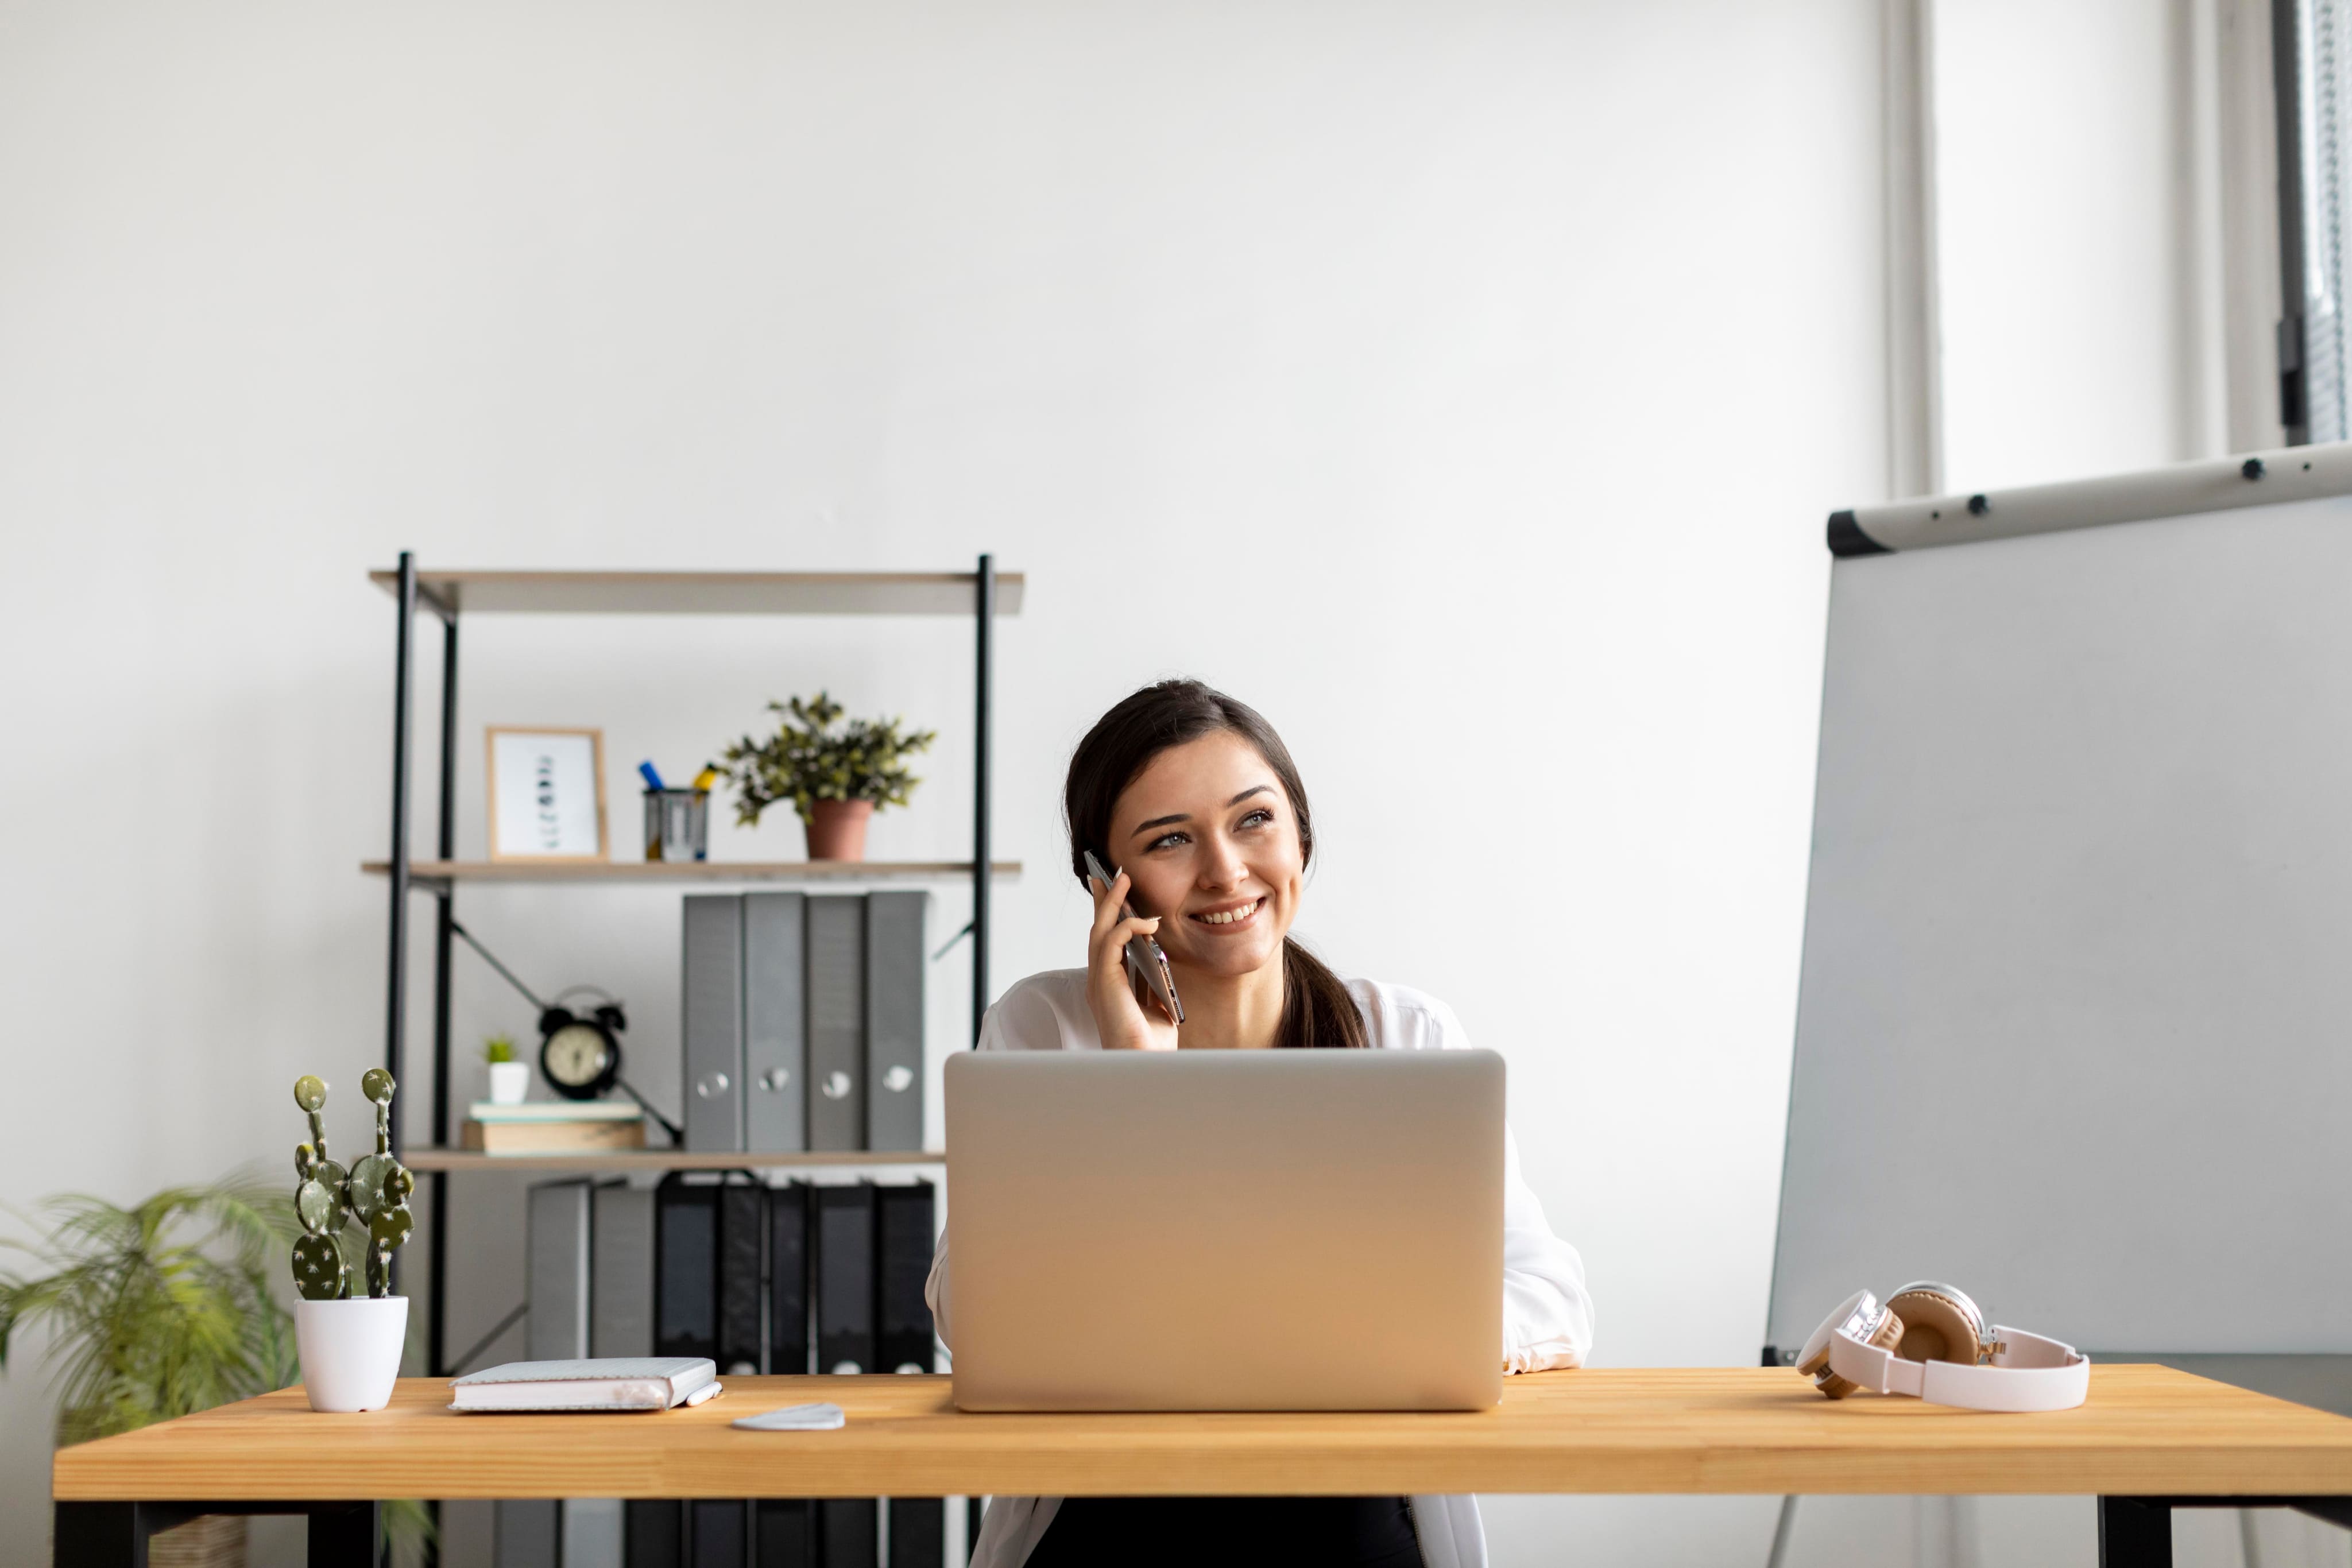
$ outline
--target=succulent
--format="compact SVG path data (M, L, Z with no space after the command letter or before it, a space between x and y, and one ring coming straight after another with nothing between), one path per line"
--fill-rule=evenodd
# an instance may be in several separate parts
M322 1111L328 1086L315 1075L304 1075L295 1083L295 1102L308 1115L312 1141L297 1145L294 1157L299 1181L294 1209L306 1233L292 1244L292 1270L298 1291L308 1300L337 1300L351 1296L353 1287L352 1250L360 1250L366 1294L378 1299L391 1294L391 1255L412 1235L415 1219L405 1202L415 1186L415 1177L392 1154L389 1109L397 1087L390 1072L372 1068L362 1076L362 1090L376 1107L376 1148L348 1170L328 1157ZM365 1228L363 1239L350 1239L344 1232L355 1221Z
M877 808L906 805L919 780L906 768L905 758L927 750L936 738L936 730L901 734L902 718L853 720L835 730L845 710L822 691L814 698L769 703L769 710L798 722L781 724L773 736L762 740L747 734L722 753L737 794L737 821L741 826L755 826L763 809L789 800L805 824L813 820L814 800L869 800Z
M502 1032L488 1037L484 1041L482 1051L484 1062L494 1065L511 1062L517 1060L516 1044L511 1036Z

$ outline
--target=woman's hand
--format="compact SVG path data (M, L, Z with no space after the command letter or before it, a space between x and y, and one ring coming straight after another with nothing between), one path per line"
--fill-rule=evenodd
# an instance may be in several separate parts
M1107 890L1087 879L1096 904L1088 942L1087 998L1105 1050L1172 1050L1177 1048L1177 1029L1158 1002L1126 968L1124 946L1131 937L1154 934L1160 920L1122 915L1130 880L1122 870Z

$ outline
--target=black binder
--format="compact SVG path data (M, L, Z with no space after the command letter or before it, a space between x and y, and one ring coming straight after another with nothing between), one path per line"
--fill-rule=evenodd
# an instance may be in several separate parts
M655 1240L656 1292L655 1354L660 1356L698 1356L718 1359L719 1186L688 1183L681 1175L673 1175L656 1187Z
M690 1537L688 1551L689 1568L750 1568L750 1502L741 1500L698 1500L689 1501Z
M814 1500L761 1500L756 1503L754 1568L821 1568L817 1539L817 1513Z
M877 1499L825 1499L818 1500L820 1559L823 1568L876 1568L879 1547L879 1510Z
M625 1563L627 1568L683 1568L684 1507L679 1501L629 1500L625 1505Z
M810 1342L810 1186L797 1182L768 1189L769 1270L767 1371L776 1375L804 1375L813 1370Z
M815 1186L815 1289L817 1368L822 1374L861 1373L876 1368L874 1243L876 1239L876 1187L863 1181L854 1186Z
M934 1186L927 1180L877 1188L877 1356L876 1371L930 1373L935 1370L933 1318L923 1295L934 1251Z
M740 1180L718 1187L719 1217L718 1353L714 1358L721 1374L756 1374L761 1366L763 1255L767 1218L764 1188L755 1184Z
M908 1499L888 1499L889 1536L887 1568L943 1568L945 1549L946 1500L935 1498Z

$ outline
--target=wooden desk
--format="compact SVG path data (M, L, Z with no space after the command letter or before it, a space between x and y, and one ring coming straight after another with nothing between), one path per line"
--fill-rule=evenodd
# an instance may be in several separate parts
M1824 1401L1790 1371L1772 1369L1592 1370L1509 1378L1496 1410L1453 1414L964 1415L953 1410L947 1377L728 1378L728 1394L700 1408L643 1416L459 1416L447 1410L446 1381L404 1380L390 1409L364 1416L317 1416L292 1389L58 1452L52 1470L59 1564L131 1565L146 1532L202 1511L310 1511L314 1561L349 1561L382 1498L708 1498L1036 1494L1787 1493L2098 1494L2105 1563L2168 1563L2170 1506L2292 1505L2352 1524L2352 1421L2155 1365L2095 1365L2088 1405L2074 1411L2021 1416L1953 1411L1900 1398ZM762 1434L731 1429L733 1417L815 1398L842 1404L849 1425L830 1433Z

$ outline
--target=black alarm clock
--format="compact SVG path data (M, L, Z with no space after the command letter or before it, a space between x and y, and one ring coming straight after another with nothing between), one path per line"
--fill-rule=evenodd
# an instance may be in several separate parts
M594 1100L609 1092L618 1081L621 1066L620 1037L627 1025L621 1002L593 987L573 987L562 993L541 1015L538 1025L542 1035L539 1066L543 1078L559 1094L576 1100ZM584 1015L562 1005L565 998L583 992L603 999Z

